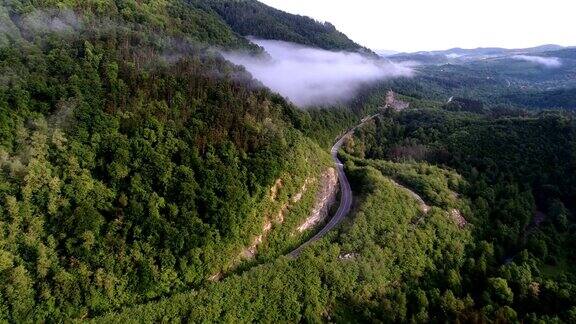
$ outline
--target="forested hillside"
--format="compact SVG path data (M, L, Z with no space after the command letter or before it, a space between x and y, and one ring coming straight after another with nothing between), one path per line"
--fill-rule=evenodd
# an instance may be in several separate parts
M574 276L574 196L575 126L572 116L554 113L526 118L495 117L470 113L423 109L397 113L387 112L359 130L356 136L348 140L341 158L345 163L357 200L353 214L337 231L309 249L297 260L281 259L197 292L176 295L168 299L136 307L98 319L102 322L126 321L141 315L146 321L171 320L259 321L412 322L489 322L504 323L573 322L576 318L576 300ZM421 203L409 191L421 196Z
M453 201L456 197L465 198L470 202L470 213L463 213L467 223L471 224L474 239L467 249L468 262L457 270L459 284L454 296L464 302L464 307L457 312L459 318L466 321L484 319L509 322L520 321L572 321L576 319L576 300L574 276L574 245L576 186L576 125L572 114L551 113L515 118L427 109L407 111L399 114L389 113L372 125L361 129L346 150L357 156L351 161L375 167L421 194L426 202L454 207ZM451 188L443 183L444 176L437 171L437 167L453 169L462 175L467 184ZM447 287L429 280L428 293Z
M347 36L340 32L329 22L321 23L308 17L289 14L268 6L255 0L226 1L218 0L201 1L195 0L199 2L206 2L238 33L245 36L254 36L260 38L282 40L330 50L360 51L371 52L350 40Z
M288 200L308 177L316 177L326 164L328 155L293 127L302 115L281 98L267 91L242 70L229 64L208 46L251 49L249 43L230 29L218 16L198 6L181 1L22 1L10 1L0 7L0 194L0 319L17 322L85 318L201 285L217 272L233 270L239 252L261 233L266 214L276 213L285 201L269 202L269 190L280 177L287 183L280 199Z
M557 108L572 110L576 108L576 48L565 48L553 50L544 45L538 52L533 52L537 49L509 50L494 57L464 58L449 59L446 55L448 51L441 54L433 55L418 53L411 55L400 55L392 58L397 61L414 60L423 64L416 68L419 72L416 78L391 85L398 91L404 94L420 98L444 101L453 96L480 100L490 106L497 107L519 107L534 110ZM530 55L516 55L517 52Z
M309 248L297 259L282 258L201 290L173 296L167 299L127 309L123 312L95 319L99 322L131 322L135 318L148 322L185 320L195 322L207 321L222 322L318 322L322 321L349 322L381 321L390 322L418 322L455 320L461 312L470 307L469 301L456 299L450 289L427 292L421 288L432 282L460 289L459 275L452 268L458 268L465 262L464 253L470 238L470 231L459 229L447 216L446 211L436 207L425 216L410 195L397 187L374 168L350 165L347 169L358 197L357 212L333 234Z

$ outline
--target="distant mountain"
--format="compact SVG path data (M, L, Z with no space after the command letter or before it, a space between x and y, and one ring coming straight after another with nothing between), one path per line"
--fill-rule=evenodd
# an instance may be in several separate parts
M497 55L505 52L507 50L503 48L491 47L486 48L465 49L461 48L454 48L447 50L436 51L424 52L419 52L420 54L441 55L447 55L472 56L495 55Z
M544 45L532 48L518 49L483 48L470 50L457 48L444 51L426 52L393 55L387 58L394 61L416 61L422 64L416 68L421 72L415 78L417 85L395 90L401 93L419 94L434 92L443 94L439 97L458 97L478 99L490 105L502 104L535 109L553 108L576 109L576 48L553 45Z
M541 56L551 57L555 57L561 59L567 59L576 60L576 47L566 47L568 48L563 48L556 50L552 50L539 54Z
M389 56L387 58L393 61L399 62L404 61L414 61L423 64L442 64L449 63L450 59L445 55L432 54L428 52L418 52L416 53L401 53Z
M508 55L506 54L523 54L544 52L549 51L558 50L564 48L561 46L548 44L535 47L518 49L509 49L496 47L492 47L471 49L453 48L448 50L442 51L433 51L428 53L440 55L445 55L449 56L452 54L454 55L476 57L481 56Z
M336 29L334 25L327 22L322 23L308 17L290 14L276 9L254 0L220 1L201 1L207 5L222 17L222 18L234 31L243 36L254 36L260 38L287 41L329 50L336 50L357 51L371 53L371 51L350 40L346 35Z
M557 45L548 44L535 47L520 49L510 49L495 47L478 48L472 49L454 48L446 50L434 51L422 51L411 53L401 53L388 57L391 59L397 61L417 61L424 64L435 64L456 63L466 61L472 61L482 59L504 57L514 55L531 55L539 53L546 53L552 51L562 50L564 47Z
M523 49L523 51L533 53L545 52L550 51L555 51L563 49L564 47L559 45L551 44L545 44L547 45L543 45L535 47Z
M400 53L399 51L387 50L375 50L375 53L382 57L388 57L394 55L396 55Z

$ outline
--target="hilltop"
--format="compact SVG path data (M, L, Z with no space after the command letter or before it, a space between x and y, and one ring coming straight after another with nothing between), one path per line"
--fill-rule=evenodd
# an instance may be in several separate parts
M219 14L231 27L237 33L244 36L254 36L259 38L281 40L329 50L341 50L354 52L358 51L371 53L371 51L355 43L328 22L322 23L308 17L286 13L254 0L227 1L211 0L206 3Z

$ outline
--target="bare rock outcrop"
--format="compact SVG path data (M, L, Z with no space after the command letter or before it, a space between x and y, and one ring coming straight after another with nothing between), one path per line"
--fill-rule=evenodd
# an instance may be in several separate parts
M299 191L286 203L284 203L274 217L266 217L262 229L262 233L254 238L251 244L243 249L240 254L240 258L248 260L253 259L258 252L258 248L262 243L272 229L273 225L273 222L280 224L284 223L286 215L290 207L291 207L300 201L308 189L309 184L316 179L307 178ZM270 190L270 199L273 201L277 200L278 196L278 192L284 185L282 179L278 179Z
M207 279L212 282L217 282L221 280L223 276L223 274L222 272L218 272L214 274Z
M338 176L336 171L334 168L330 168L323 173L320 179L319 188L314 205L309 217L297 228L298 232L302 232L309 229L325 220L328 215L330 207L335 203L338 190Z
M338 258L340 259L338 260L346 260L344 261L352 260L356 259L359 255L358 253L342 253L344 254L340 254Z
M395 92L391 90L390 89L387 93L386 98L386 107L388 107L396 111L400 111L409 108L410 104L410 103L397 99L396 96Z
M468 223L461 213L458 209L450 209L449 212L450 218L454 221L455 221L457 225L461 228L464 228Z
M241 257L245 259L253 259L257 253L258 246L262 243L264 235L264 234L268 234L267 233L270 229L267 230L267 231L262 234L257 236L253 241L251 245L243 250L241 254ZM264 228L265 230L268 226L266 224Z
M319 187L314 205L310 215L303 224L298 227L298 231L302 232L323 221L327 216L330 208L335 201L338 190L338 177L335 168L329 168L320 176L319 183ZM280 224L284 223L287 214L290 208L300 202L309 188L310 184L318 180L311 178L307 178L298 192L293 195L290 199L279 208L278 212L273 214L273 216L267 216L263 225L261 234L255 237L250 245L244 248L240 253L239 258L249 260L254 258L258 252L258 248L264 241L272 229L274 223ZM277 200L278 192L283 186L282 180L278 179L270 190L270 200Z
M279 190L283 187L283 183L282 179L277 179L274 185L271 187L270 192L270 199L273 201L277 199L277 195Z

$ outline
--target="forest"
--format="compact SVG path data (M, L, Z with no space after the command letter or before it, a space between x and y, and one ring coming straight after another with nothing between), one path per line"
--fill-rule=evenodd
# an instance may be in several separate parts
M129 309L98 319L104 322L128 320L143 313L147 321L182 319L197 321L209 318L215 321L266 321L411 322L421 323L436 322L573 322L576 318L576 301L574 275L574 192L575 125L570 113L549 112L523 117L496 116L425 108L415 108L401 113L385 111L372 122L357 131L340 153L357 199L352 216L333 233L309 249L298 259L281 258L274 262L234 277L200 291ZM418 193L428 207L424 208L405 188Z
M285 190L294 190L298 182L317 173L326 165L320 157L328 155L295 128L301 114L283 99L258 85L251 77L202 44L207 40L220 46L252 48L214 15L184 2L86 1L60 2L61 8L53 8L53 1L13 1L1 7L2 23L13 32L1 34L6 45L0 48L0 59L3 78L0 88L0 192L2 283L0 290L1 318L17 322L28 320L41 321L92 316L202 285L214 274L235 267L237 253L261 230L262 212L275 209L267 200L268 190L276 180L289 170L297 175ZM318 165L304 163L314 156Z
M538 93L533 96L487 99L490 88L502 86L471 67L440 71L428 66L430 73L412 79L400 78L367 86L354 98L338 106L300 109L221 56L220 49L262 54L244 35L282 40L325 49L356 51L372 57L373 53L350 40L330 24L282 12L256 1L144 0L5 0L0 6L0 283L0 322L159 322L176 321L199 322L576 322L575 248L576 176L576 125L572 111L542 109L557 105ZM312 236L314 229L296 234L295 227L309 216L323 173L332 166L329 151L336 137L378 111L379 116L359 129L339 153L354 194L353 210L340 226L295 258L284 256ZM381 109L389 88L412 107L402 112ZM573 92L559 89L567 96L555 96L563 106ZM257 254L244 257L256 241ZM562 51L567 60L574 54Z
M244 36L253 36L264 39L271 39L297 43L329 50L362 51L370 54L371 51L355 43L328 22L320 23L308 17L289 14L273 8L254 0L229 1L221 0L208 0L207 5L218 13L230 26L237 33Z
M429 293L418 287L418 283L433 280L447 284L448 276L441 275L452 267L463 263L465 243L470 240L470 232L458 230L456 225L448 221L440 208L432 210L423 223L415 223L422 215L415 202L404 192L398 189L375 168L351 166L348 170L358 192L361 201L353 219L347 221L326 239L308 249L297 259L283 258L197 292L177 295L165 300L129 309L119 314L112 314L96 320L104 322L125 322L138 317L149 322L185 319L193 322L207 319L211 321L270 322L324 321L328 319L338 322L386 321L403 322L412 320L422 322L434 319L454 319L459 312L470 306L468 299L457 299L449 288ZM435 274L429 279L426 274Z
M553 49L544 46L536 53L539 57L556 60L558 66L547 66L537 63L518 60L515 55L505 54L506 50L500 49L496 57L489 56L452 61L448 59L445 54L399 54L390 58L394 61L399 62L406 60L415 61L419 64L415 69L420 72L415 79L391 80L387 86L403 94L422 99L426 99L446 102L451 97L458 97L479 100L491 106L498 106L505 109L518 108L529 110L555 109L574 110L576 99L576 78L576 49L573 47ZM532 49L524 49L530 54ZM473 50L482 53L481 49Z
M429 109L414 109L398 114L387 112L373 124L361 129L346 149L353 163L374 167L388 176L405 184L420 194L426 202L446 208L458 208L472 228L473 239L467 248L468 265L456 269L462 282L468 282L455 294L456 298L471 297L474 306L458 315L460 319L466 321L491 320L508 322L521 321L573 321L576 301L574 279L574 216L576 196L574 173L576 165L576 126L572 113L544 112L522 117L494 117L491 113L480 114ZM458 176L443 184L441 180L446 177L446 172L457 172ZM469 210L454 203L456 198L467 200ZM473 264L482 268L481 273L468 267ZM441 289L444 285L432 285L431 289Z

